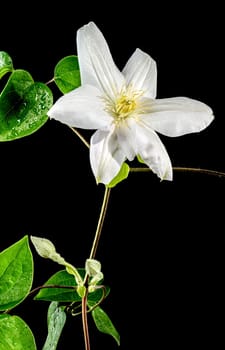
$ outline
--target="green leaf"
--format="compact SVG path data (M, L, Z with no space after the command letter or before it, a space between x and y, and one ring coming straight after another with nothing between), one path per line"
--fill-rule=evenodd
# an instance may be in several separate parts
M37 300L54 301L63 302L80 301L81 299L75 289L63 288L44 288L39 291L39 292L35 297L34 299ZM43 284L46 286L50 285L65 286L70 286L74 287L77 285L74 276L70 274L65 270L61 270L56 273L52 276L50 277L46 283Z
M130 168L127 163L123 163L119 172L107 186L108 187L110 188L114 187L120 182L128 177Z
M53 301L64 302L81 302L81 298L75 289L59 288L45 288L41 289L34 299L37 300ZM74 277L65 270L61 270L56 273L52 276L48 280L44 285L46 286L50 285L55 286L53 285L62 286L69 286L76 287L77 285ZM104 289L100 288L93 292L88 294L88 305L93 306L100 301L104 294ZM84 269L78 269L77 269L82 278L86 274ZM109 295L109 287L105 287L105 296Z
M61 307L58 306L58 302L52 302L49 307L48 312L47 320L48 326L48 333L46 341L42 350L55 350L57 347L58 342L64 326L66 321L66 314Z
M0 315L0 350L36 350L36 346L34 337L31 330L28 326L20 317L16 316L4 315Z
M54 74L54 80L56 84L62 93L64 94L73 90L81 85L80 73L79 68L78 60L77 56L73 55L61 59L55 67Z
M5 310L10 309L21 303L25 299L29 292L31 288L33 280L33 259L28 243L28 236L24 236L22 239L17 242L0 253L0 310Z
M13 63L11 57L8 55L9 54L3 51L0 51L0 80L6 73L14 71L13 70Z
M100 332L105 333L111 335L116 341L118 346L119 344L120 346L120 336L119 334L106 312L104 311L98 306L91 312L92 314L93 319L97 328Z
M7 83L0 96L0 141L5 141L14 140L32 134L42 126L48 119L47 113L53 103L53 96L51 91L44 83L36 82L35 84L31 76L27 71L21 70L16 70L11 74Z

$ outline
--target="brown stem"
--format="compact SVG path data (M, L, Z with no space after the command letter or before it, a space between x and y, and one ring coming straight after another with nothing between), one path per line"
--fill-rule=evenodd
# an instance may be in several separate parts
M85 350L90 350L90 341L88 328L87 315L87 295L88 291L86 290L85 296L82 299L82 319L83 329L85 345Z
M43 286L39 286L30 291L29 295L31 295L40 290L41 289L48 288L52 289L50 288L59 288L70 289L74 289L78 288L76 286L60 285L41 285Z
M181 172L185 172L200 173L213 176L221 177L225 177L225 173L219 171L207 169L202 168L184 167L173 167L173 170L176 171ZM151 169L147 167L133 167L135 168L130 168L130 171L133 172L147 172L151 171Z

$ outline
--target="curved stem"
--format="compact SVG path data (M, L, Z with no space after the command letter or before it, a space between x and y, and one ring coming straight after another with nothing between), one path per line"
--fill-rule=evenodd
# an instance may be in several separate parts
M92 246L91 252L90 255L90 259L93 259L95 256L101 233L103 224L105 217L106 211L107 209L110 192L110 188L106 187L105 188L105 192L102 204L102 206L101 210L97 227L94 240ZM85 139L74 127L70 127L70 128L80 139L85 145L86 147L90 148L90 146L88 142Z
M107 208L108 204L109 197L110 193L110 188L106 187L105 188L105 192L102 204L102 206L101 210L97 227L94 240L92 246L91 252L90 255L90 259L93 259L95 256L98 244L100 237L103 224ZM86 147L90 148L90 146L88 142L85 139L74 127L70 127L70 128L80 139L85 145Z
M60 285L51 284L53 285L42 285L37 287L33 289L29 292L29 296L30 296L35 293L39 291L41 289L45 289L50 288L48 289L55 288L70 289L76 290L77 286Z
M109 198L111 189L107 187L105 187L105 191L103 200L100 214L96 231L90 255L90 259L94 259L98 245L101 234L102 228L104 221L108 205Z
M85 139L74 127L70 127L70 128L80 139L85 145L86 147L90 148L90 145L89 144Z
M85 345L85 350L90 350L90 343L88 327L87 316L87 290L85 294L85 295L82 299L82 319L83 329Z
M176 171L181 172L185 172L200 173L213 176L221 177L225 177L225 173L223 172L218 171L214 170L206 169L202 168L184 167L173 167L173 170ZM139 167L141 168L136 167L134 168L130 168L130 171L133 172L147 172L151 171L151 169L146 167Z
M177 171L186 172L200 173L204 174L209 175L220 177L225 177L225 173L223 172L218 171L214 170L207 169L201 168L184 167L173 167L173 170Z

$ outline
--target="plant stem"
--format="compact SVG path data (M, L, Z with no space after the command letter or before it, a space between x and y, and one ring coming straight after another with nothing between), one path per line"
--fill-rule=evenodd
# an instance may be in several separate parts
M94 259L100 238L104 221L108 205L109 198L110 194L110 188L106 187L105 186L105 190L102 204L98 222L93 242L90 254L90 259ZM82 299L82 318L83 330L85 346L85 350L90 350L90 341L88 328L87 313L87 301L88 289L86 289L86 291L85 295ZM80 139L85 145L87 148L91 148L89 144L85 139L75 128L71 127L70 128ZM88 281L89 277L86 273L86 275L84 279L84 285L88 285Z
M225 177L225 173L223 172L218 171L214 170L200 168L184 167L174 167L172 168L176 171L187 172L200 173L208 175L216 176L221 177Z
M110 188L106 187L105 186L105 190L102 204L98 222L96 231L92 246L91 252L90 255L90 259L94 259L98 245L100 238L104 221L108 205L109 198L110 194ZM86 291L85 295L82 299L82 320L84 337L85 345L85 350L90 350L90 342L88 329L87 312L87 301L88 289L86 289ZM84 279L84 285L88 286L88 281L89 277L86 273L86 275Z
M101 210L97 227L94 240L92 246L91 252L90 255L90 259L94 259L98 245L100 237L105 216L107 209L110 192L110 188L106 187L105 186L105 191ZM88 148L90 148L90 146L88 142L85 139L74 127L70 127L70 128L80 139L85 145Z
M56 80L53 78L44 84L48 85Z
M204 174L209 175L220 177L225 177L225 173L223 172L207 169L201 168L183 167L173 167L174 172L175 171L182 172L187 172L200 173ZM130 168L130 171L133 172L147 172L151 171L151 169L146 167L137 167L133 168Z
M85 139L74 127L70 127L70 128L80 139L85 145L86 147L90 148L90 145L89 144Z
M90 341L88 328L87 315L87 290L85 294L85 295L82 299L82 319L83 329L85 345L85 350L90 350Z
M35 293L39 291L41 289L45 289L50 288L48 289L55 288L70 289L74 289L75 291L75 286L61 285L55 285L51 284L53 285L42 285L37 287L33 289L29 292L29 296L30 296Z
M101 210L100 214L96 231L90 255L90 259L94 259L96 254L96 252L100 238L103 225L107 209L108 205L109 198L111 189L107 187L105 187L105 191L102 204Z

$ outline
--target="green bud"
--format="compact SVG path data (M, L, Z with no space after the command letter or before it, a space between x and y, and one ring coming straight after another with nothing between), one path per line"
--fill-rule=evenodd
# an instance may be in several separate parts
M86 287L83 285L79 285L77 288L77 292L80 297L83 298L85 296L86 292Z

